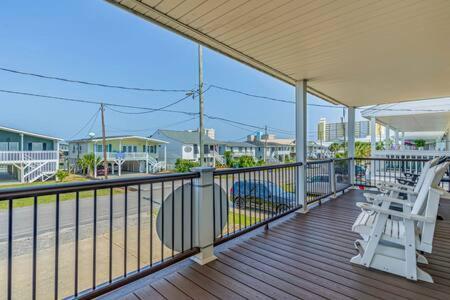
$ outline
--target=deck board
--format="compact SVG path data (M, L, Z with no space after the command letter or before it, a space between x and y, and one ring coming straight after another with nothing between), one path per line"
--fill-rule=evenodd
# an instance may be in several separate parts
M450 201L441 200L440 215L449 218L438 222L435 235L433 254L427 256L430 264L422 267L433 276L435 283L415 282L379 271L367 269L350 263L350 258L356 254L353 243L359 236L351 231L351 227L360 211L354 204L363 200L361 191L354 190L311 210L306 214L294 214L283 222L270 227L269 231L258 233L229 247L217 254L218 259L204 266L200 266L193 263L183 267L164 277L156 280L135 291L129 291L129 299L244 299L266 299L271 298L282 299L450 299Z

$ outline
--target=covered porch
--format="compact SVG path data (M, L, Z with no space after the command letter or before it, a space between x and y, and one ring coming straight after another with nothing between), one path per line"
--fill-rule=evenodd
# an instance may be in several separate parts
M281 299L381 299L448 299L450 292L450 201L441 201L439 213L445 218L437 224L433 254L426 256L430 264L420 266L432 275L435 283L415 282L390 274L361 267L350 263L350 258L358 253L352 245L358 235L351 231L351 225L361 211L354 205L359 201L365 201L361 190L352 190L311 209L308 214L292 214L269 226L269 230L261 229L250 233L229 244L221 245L216 251L217 260L202 266L190 261L175 265L160 274L156 274L104 296L104 299L132 299L136 300L151 299Z

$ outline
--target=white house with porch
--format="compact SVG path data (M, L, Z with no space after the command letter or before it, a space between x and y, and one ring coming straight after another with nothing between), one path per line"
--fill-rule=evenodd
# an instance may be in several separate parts
M166 169L167 156L166 146L166 142L161 140L140 136L128 135L122 136L106 136L106 157L109 168L108 174L113 175L117 173L120 177L123 171L138 173L155 173ZM102 161L104 157L103 150L103 142L102 138L89 138L69 141L69 160L71 165L78 171L77 161L87 154L92 153Z
M18 181L22 183L30 183L39 180L45 181L54 176L59 167L59 144L62 139L46 135L0 126L0 181Z

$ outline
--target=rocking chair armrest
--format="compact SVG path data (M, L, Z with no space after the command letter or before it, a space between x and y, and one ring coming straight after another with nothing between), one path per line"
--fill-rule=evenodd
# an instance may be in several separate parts
M373 211L382 214L394 216L409 220L423 222L433 223L436 219L421 216L419 215L415 215L408 213L400 212L396 210L386 209L376 205L372 205L368 203L358 202L356 205L362 209L364 210Z
M389 191L392 192L405 193L411 195L416 196L419 194L412 189L401 189L394 187L385 187L384 189Z
M415 185L416 181L414 180L413 180L406 178L397 178L398 183L402 185L407 186L407 185L411 186Z
M380 189L393 188L403 189L408 190L413 190L413 187L399 183L393 182L380 182L376 184L376 187Z

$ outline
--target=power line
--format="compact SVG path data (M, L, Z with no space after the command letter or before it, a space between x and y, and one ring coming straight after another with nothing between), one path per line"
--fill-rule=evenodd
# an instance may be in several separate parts
M60 77L35 73L28 72L1 67L0 66L0 70L3 71L21 75L30 76L39 78L43 79L47 79L61 81L69 83L73 83L85 85L102 87L105 88L112 88L116 89L129 90L151 92L188 92L191 90L185 89L158 89L150 88L132 87L120 85L115 85L103 83L93 82L81 80L71 79Z
M284 103L291 104L295 104L295 101L277 98L270 97L266 96L258 95L238 90L212 84L210 84L209 87L221 90L239 94L246 96L263 100L265 100ZM320 104L309 103L308 106L324 107L333 108L342 108L343 106Z
M187 119L161 126L148 128L142 129L121 129L112 127L108 127L113 131L120 132L141 132L150 131L155 129L159 127L168 128L185 123L186 123L192 120L196 119L196 117L192 117Z
M151 111L155 110L172 113L176 113L188 115L195 115L196 113L177 110L170 110L158 108L141 107L129 105L117 104L107 102L103 102L92 100L83 99L75 98L71 98L56 96L47 95L32 93L16 91L0 89L0 92L10 94L14 94L33 97L49 99L69 102L100 105L103 104L110 107L108 108L115 107L146 110Z
M81 128L80 130L69 138L70 139L71 139L77 136L92 122L93 125L95 121L93 122L91 121L95 118L96 121L98 114L100 110L101 109L97 109L96 111ZM92 130L92 125L91 128Z

